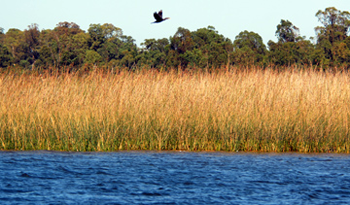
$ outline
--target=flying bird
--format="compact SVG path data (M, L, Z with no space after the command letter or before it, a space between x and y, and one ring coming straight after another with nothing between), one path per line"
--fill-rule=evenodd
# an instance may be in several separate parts
M155 11L153 15L156 20L155 22L151 22L154 23L159 23L168 19L171 19L169 17L163 18L162 15L162 11L161 9L158 13L156 12Z

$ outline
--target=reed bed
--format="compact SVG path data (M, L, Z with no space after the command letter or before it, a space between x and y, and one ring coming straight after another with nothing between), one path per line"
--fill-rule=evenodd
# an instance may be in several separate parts
M279 72L268 69L237 70L233 68L229 71L207 72L166 72L150 71L113 73L95 70L86 74L68 73L55 74L49 73L28 73L4 72L0 74L0 150L39 150L84 151L149 150L223 151L302 152L328 152L349 153L350 77L348 73L328 73L309 70L295 70Z

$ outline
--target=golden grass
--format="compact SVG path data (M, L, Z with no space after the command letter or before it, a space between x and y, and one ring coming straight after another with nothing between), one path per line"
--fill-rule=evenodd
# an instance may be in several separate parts
M155 71L108 73L100 71L93 71L85 75L71 74L67 73L58 75L46 74L21 74L10 72L0 74L0 150L35 150L90 151L140 150L242 151L263 151L284 152L288 151L309 152L334 152L349 153L350 75L346 73L324 73L313 71L292 71L276 72L272 70L255 69L247 71L235 71L233 67L231 71L189 73L185 72L159 72Z

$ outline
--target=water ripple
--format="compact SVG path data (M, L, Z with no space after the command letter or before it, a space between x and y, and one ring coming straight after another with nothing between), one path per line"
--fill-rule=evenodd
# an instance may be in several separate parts
M136 204L300 204L348 204L350 200L350 155L322 154L309 155L299 154L251 154L229 153L198 153L176 152L127 152L105 153L76 153L40 151L36 152L0 152L0 204Z

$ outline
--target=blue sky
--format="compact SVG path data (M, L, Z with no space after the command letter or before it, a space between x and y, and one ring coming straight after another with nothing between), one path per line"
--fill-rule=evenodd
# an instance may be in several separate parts
M1 0L0 27L4 28L5 32L10 28L26 29L29 24L36 23L39 25L39 29L53 29L57 23L65 21L73 22L79 25L83 30L87 31L91 23L112 23L113 25L122 29L124 34L133 37L138 45L146 39L153 38L157 39L162 38L168 38L174 35L178 27L183 27L192 31L211 25L215 27L218 32L233 41L240 32L246 30L256 32L262 37L265 44L270 40L276 41L275 33L276 27L280 22L281 19L289 20L300 29L300 34L308 38L315 36L314 27L321 25L315 15L318 10L323 10L328 7L335 7L339 10L344 11L350 11L350 0L295 0L291 1L273 0L164 0L62 0L58 1L48 0ZM170 17L171 19L159 24L150 24L154 21L152 13L161 9L163 10L163 17Z

